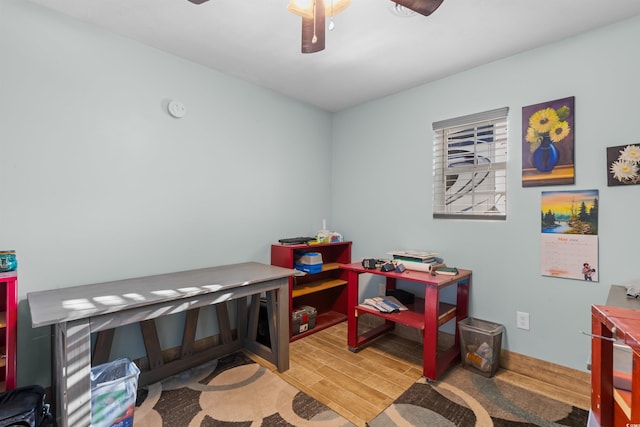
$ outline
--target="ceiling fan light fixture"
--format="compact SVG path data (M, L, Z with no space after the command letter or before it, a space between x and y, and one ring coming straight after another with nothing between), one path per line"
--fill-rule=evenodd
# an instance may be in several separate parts
M314 0L290 0L289 4L287 8L289 11L304 18L313 18ZM325 16L333 16L343 11L351 4L351 0L325 0Z
M287 8L291 12L302 17L311 18L313 17L313 0L291 0Z
M334 16L342 12L351 4L351 0L325 0L325 8L327 16Z

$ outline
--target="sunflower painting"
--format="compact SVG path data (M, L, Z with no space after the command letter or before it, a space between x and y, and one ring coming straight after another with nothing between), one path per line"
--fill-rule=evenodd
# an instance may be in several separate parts
M528 106L522 108L522 181L523 187L573 184L575 179L574 154L574 97L565 98Z

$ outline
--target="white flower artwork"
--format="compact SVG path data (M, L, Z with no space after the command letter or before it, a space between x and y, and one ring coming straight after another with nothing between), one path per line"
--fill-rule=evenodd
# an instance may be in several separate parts
M640 145L625 145L607 148L607 158L608 186L640 184Z

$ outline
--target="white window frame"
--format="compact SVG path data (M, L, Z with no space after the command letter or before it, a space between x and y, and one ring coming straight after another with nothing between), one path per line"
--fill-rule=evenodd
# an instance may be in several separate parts
M433 210L433 218L485 220L506 220L507 176L507 121L509 108L505 107L480 113L454 118L433 123L434 137L433 169L434 173Z

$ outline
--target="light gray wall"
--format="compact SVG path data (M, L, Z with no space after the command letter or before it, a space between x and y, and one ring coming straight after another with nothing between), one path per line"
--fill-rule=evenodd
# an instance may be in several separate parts
M640 19L636 18L603 29L493 63L336 114L334 120L333 160L334 180L332 191L335 227L347 231L354 242L354 258L382 257L392 249L415 249L438 251L450 265L473 269L470 315L505 325L503 348L584 371L590 355L590 339L578 331L590 331L590 305L605 303L609 286L638 279L640 186L607 187L606 147L640 143L637 131L640 57L636 42L640 37ZM505 106L509 107L508 221L504 222L432 220L432 122ZM599 189L599 283L540 276L540 215L542 190ZM521 184L521 107L575 95L575 147L576 185L524 188ZM530 312L530 331L516 329L516 311Z
M49 384L49 328L32 329L25 297L28 292L188 269L248 261L270 262L269 245L284 237L311 234L320 229L324 218L330 221L331 145L331 114L164 53L115 36L19 0L0 1L0 175L3 191L0 203L0 248L16 250L19 264L19 317L18 382ZM131 358L144 354L142 344L119 332L113 355L126 351ZM179 99L187 106L187 115L179 120L169 116L165 109L169 99ZM174 346L170 333L164 333L163 346Z
M590 329L589 305L605 302L609 284L637 279L639 187L606 187L605 147L640 142L635 135L640 59L634 42L640 34L638 18L547 47L519 55L333 115L17 0L2 0L0 6L0 177L6 185L0 208L0 246L17 251L19 261L19 347L18 382L48 384L49 331L32 329L25 297L28 292L136 276L251 260L269 262L269 245L280 237L315 233L324 218L354 244L354 259L383 256L391 249L437 249L449 263L474 270L470 309L474 316L505 324L504 348L582 370L589 356L589 340L577 331ZM509 105L510 109L509 221L503 222L434 221L431 217L432 121ZM540 246L539 227L540 192L546 189L600 189L600 283L542 277L539 273ZM520 182L520 107L566 96L576 96L576 186L522 188ZM119 334L116 353L133 347L133 358L142 352L131 329ZM187 105L187 117L176 121L164 111L169 99L179 99ZM515 329L515 311L531 312L531 332ZM174 345L169 332L163 345Z

